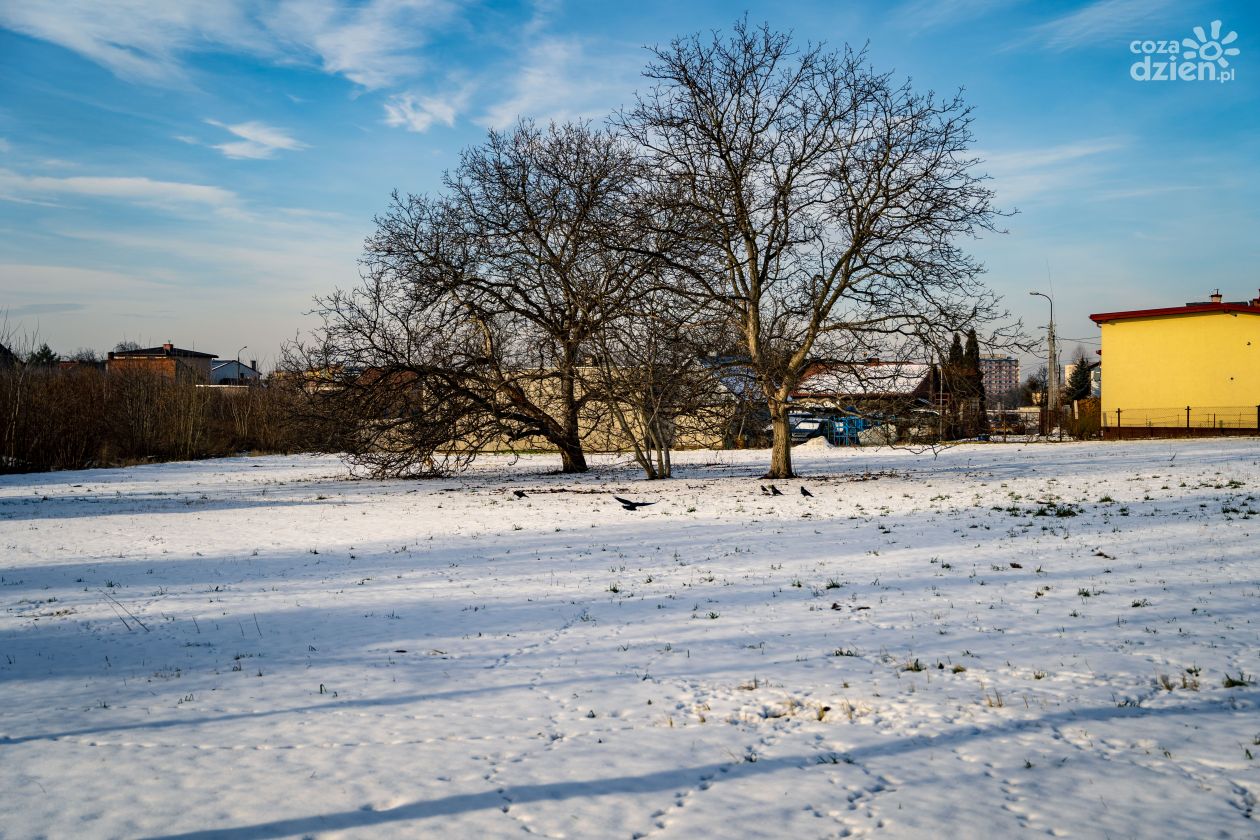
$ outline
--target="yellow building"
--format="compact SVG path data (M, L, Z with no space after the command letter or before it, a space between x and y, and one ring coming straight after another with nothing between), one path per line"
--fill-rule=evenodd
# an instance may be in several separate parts
M1104 428L1129 427L1156 429L1260 429L1260 298L1239 302L1224 302L1218 291L1207 301L1178 307L1092 314L1090 318L1101 327L1103 371L1102 404Z

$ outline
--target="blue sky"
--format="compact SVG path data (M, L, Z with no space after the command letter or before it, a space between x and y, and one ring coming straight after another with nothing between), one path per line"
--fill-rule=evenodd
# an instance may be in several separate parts
M1090 312L1179 304L1220 287L1229 300L1254 297L1260 283L1260 6L1251 2L943 0L729 4L712 2L562 3L464 3L445 0L315 0L311 2L120 0L6 0L0 7L0 302L10 333L45 341L62 353L84 346L104 351L123 339L188 347L270 362L284 340L307 328L312 296L355 283L361 242L392 191L433 191L462 148L518 117L602 119L642 86L643 46L700 30L727 28L739 14L837 46L868 43L873 66L911 78L916 88L963 92L975 112L976 149L1004 207L1017 209L1004 236L988 236L971 247L989 268L988 281L1031 330L1046 323L1045 302L1026 293L1053 287L1061 336L1097 340ZM1135 81L1132 40L1180 42L1221 19L1218 41L1234 31L1231 81Z

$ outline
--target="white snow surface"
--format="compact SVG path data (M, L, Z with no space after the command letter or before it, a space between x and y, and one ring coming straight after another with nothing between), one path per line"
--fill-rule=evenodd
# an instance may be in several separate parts
M1260 692L1250 679L1260 668L1260 441L1240 440L1071 444L973 444L934 453L813 447L795 453L803 479L777 482L784 496L762 495L767 451L681 453L673 481L645 482L630 464L604 458L583 476L554 475L555 457L486 457L461 477L423 482L355 480L335 457L245 458L0 478L0 836L27 837L704 837L1254 837L1260 751ZM612 494L656 504L626 512Z

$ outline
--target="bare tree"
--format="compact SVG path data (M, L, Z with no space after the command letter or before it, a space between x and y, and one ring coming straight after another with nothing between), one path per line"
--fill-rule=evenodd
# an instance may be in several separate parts
M459 339L441 330L403 329L395 320L417 326L440 326L433 320L423 322L397 305L407 306L406 300L389 297L371 283L352 294L338 293L328 301L321 343L292 342L285 347L281 360L282 380L295 396L289 420L312 436L318 448L341 452L350 465L363 468L373 475L393 477L422 477L446 474L466 466L480 450L496 442L502 429L485 410L449 384L454 355L449 347ZM394 327L386 331L380 327L388 322Z
M687 298L671 291L667 285L655 279L635 297L634 305L621 316L611 320L594 334L595 364L589 376L620 443L626 446L648 479L664 479L672 476L671 450L683 442L707 440L722 435L737 406L735 397L722 386L719 369L702 358L714 332L706 311Z
M655 85L615 122L644 149L661 201L676 205L679 227L664 258L690 278L690 292L722 308L735 326L774 425L770 477L792 476L788 411L792 395L815 356L856 359L878 352L923 355L924 344L939 349L950 332L996 318L996 299L976 281L982 267L953 244L957 238L995 229L992 194L972 171L970 113L960 99L918 94L869 68L863 51L830 52L818 45L795 46L791 36L737 22L730 38L690 36L656 48L645 74Z
M1020 389L1019 398L1020 405L1042 407L1046 405L1046 399L1048 388L1048 374L1045 366L1041 366L1035 372L1028 375Z
M587 470L583 440L599 407L582 374L590 366L593 335L625 308L655 259L619 246L637 180L634 154L617 137L582 124L552 125L545 129L523 122L507 133L491 132L485 144L464 151L459 168L445 177L445 197L397 196L366 244L362 287L320 299L317 310L325 322L315 345L324 349L321 360L347 388L352 374L361 386L374 386L389 407L407 387L427 396L411 407L419 418L446 407L456 407L475 420L476 441L458 435L444 444L464 451L487 444L483 432L492 423L505 444L542 440L558 449L565 473ZM431 439L411 455L420 460L433 457ZM379 413L384 407L362 402ZM360 379L369 370L374 380Z

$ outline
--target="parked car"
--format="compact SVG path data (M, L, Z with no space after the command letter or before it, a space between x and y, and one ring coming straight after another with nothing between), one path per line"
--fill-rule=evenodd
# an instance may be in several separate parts
M859 434L880 424L878 420L853 415L831 416L807 414L795 414L789 416L791 442L795 445L820 437L825 437L830 444L838 446L860 444Z

